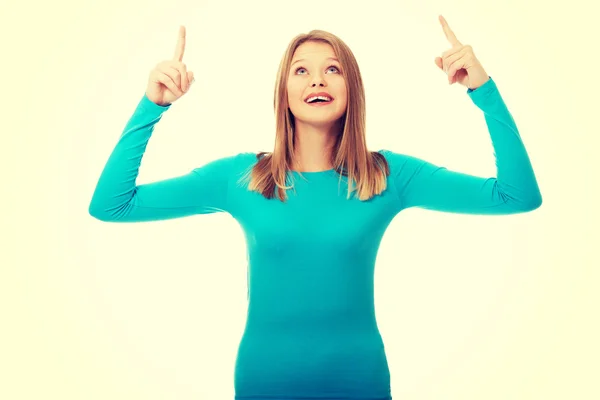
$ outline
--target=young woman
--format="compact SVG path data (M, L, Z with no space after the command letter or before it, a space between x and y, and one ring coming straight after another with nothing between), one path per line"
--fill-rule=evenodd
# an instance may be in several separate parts
M238 221L246 235L249 278L249 304L245 331L239 344L234 380L236 399L260 400L299 399L340 399L391 400L390 377L383 341L378 331L374 307L374 267L379 244L389 223L399 212L412 206L447 212L477 214L511 214L529 212L541 206L541 196L528 155L515 124L493 80L486 73L468 45L461 45L441 15L439 21L452 47L434 61L448 76L449 84L458 83L467 87L467 94L484 115L495 152L497 177L480 177L454 172L414 157L388 150L368 151L365 139L365 96L359 67L350 49L335 35L317 29L292 39L281 62L275 89L276 142L272 153L242 153L216 159L181 176L146 184L136 184L139 167L147 144L157 123L171 105L188 91L194 75L182 61L185 44L185 27L181 29L174 59L159 63L150 75L147 89L103 169L89 207L90 214L99 220L114 222L152 221L225 211Z

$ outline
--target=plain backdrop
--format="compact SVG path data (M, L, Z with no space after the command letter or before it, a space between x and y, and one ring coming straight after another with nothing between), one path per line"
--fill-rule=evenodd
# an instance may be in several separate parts
M274 139L273 92L278 64L289 41L298 33L321 28L340 36L354 50L366 87L368 146L411 154L455 170L485 176L495 175L494 157L483 115L460 85L450 85L433 60L449 47L437 18L442 13L461 42L469 44L495 82L517 124L536 171L545 203L533 213L498 217L456 215L413 209L400 213L384 236L376 266L376 312L390 363L393 399L502 400L598 399L599 348L598 170L598 40L600 33L591 2L499 1L196 1L110 0L98 2L62 1L1 4L1 109L2 248L0 252L0 399L116 400L233 399L233 364L247 314L245 240L236 221L224 213L168 221L133 224L105 224L88 216L88 204L102 168L145 90L149 72L160 61L172 57L180 24L187 26L186 66L195 72L196 85L166 113L157 126L141 165L138 184L183 174L211 160L243 151L272 150Z

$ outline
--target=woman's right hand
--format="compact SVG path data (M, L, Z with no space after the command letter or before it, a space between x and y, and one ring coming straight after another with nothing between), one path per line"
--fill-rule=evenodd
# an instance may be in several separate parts
M179 34L175 52L173 59L160 62L150 73L146 92L146 96L153 102L158 105L165 106L171 104L189 91L189 87L193 82L193 72L187 71L187 67L182 61L185 48L186 31L184 26L180 26Z

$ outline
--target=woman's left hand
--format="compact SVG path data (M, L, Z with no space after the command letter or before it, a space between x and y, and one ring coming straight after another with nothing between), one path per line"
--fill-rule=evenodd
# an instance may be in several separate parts
M446 37L452 47L448 50L442 53L442 57L435 57L435 63L440 69L447 74L449 84L458 83L466 87L474 90L482 85L490 79L488 75L477 58L476 58L470 45L463 45L456 37L444 17L440 14L439 19Z

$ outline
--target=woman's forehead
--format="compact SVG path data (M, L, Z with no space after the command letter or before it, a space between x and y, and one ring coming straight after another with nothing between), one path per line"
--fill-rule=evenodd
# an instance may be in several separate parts
M325 58L335 58L335 53L331 45L324 43L318 43L306 42L299 46L294 53L294 57L293 61L308 58L314 59Z

